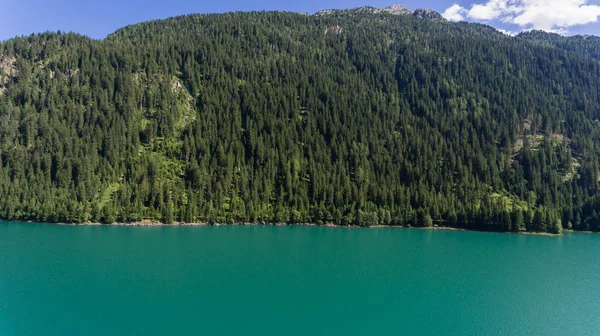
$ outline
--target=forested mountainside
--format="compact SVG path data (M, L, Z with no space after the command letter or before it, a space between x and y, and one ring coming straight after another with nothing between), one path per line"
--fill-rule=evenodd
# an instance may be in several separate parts
M439 225L479 230L560 232L564 226L578 230L600 230L599 166L600 154L600 67L597 37L563 37L531 33L511 38L485 25L447 22L431 11L405 11L398 6L388 10L363 9L321 12L316 15L279 12L230 13L215 15L190 15L124 27L101 41L70 33L45 33L8 40L0 44L0 217L6 219L75 222L159 220L165 222L240 222L333 223L341 225Z
M531 41L539 44L551 46L570 51L576 52L596 59L600 59L600 37L587 35L579 36L565 37L557 34L534 30L526 32L520 33L517 37Z

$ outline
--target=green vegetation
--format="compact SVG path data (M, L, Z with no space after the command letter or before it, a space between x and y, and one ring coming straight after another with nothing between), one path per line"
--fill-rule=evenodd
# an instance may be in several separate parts
M510 38L487 26L365 11L335 11L319 15L270 12L185 16L124 27L100 42L76 34L46 33L8 40L0 45L0 217L7 219L78 222L160 220L166 222L305 222L368 226L375 225L447 226L479 230L560 232L563 228L600 231L598 186L600 150L600 67L598 38L564 38L537 32Z

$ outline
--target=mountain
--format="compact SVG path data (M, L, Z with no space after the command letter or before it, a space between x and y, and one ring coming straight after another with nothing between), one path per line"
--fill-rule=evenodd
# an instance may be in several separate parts
M100 42L77 34L45 33L12 39L0 44L0 217L6 219L73 222L128 222L146 220L190 222L266 222L359 225L448 226L476 230L561 232L563 227L579 230L600 230L599 168L600 148L600 64L594 52L596 38L552 38L548 41L529 34L511 38L486 25L448 22L429 11L410 11L396 5L383 11L373 8L322 12L315 15L275 12L230 13L214 15L191 15L124 26Z

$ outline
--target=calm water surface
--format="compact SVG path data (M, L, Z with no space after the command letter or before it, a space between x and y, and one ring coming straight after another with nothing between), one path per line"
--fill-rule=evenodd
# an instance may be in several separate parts
M370 230L300 227L174 227L170 228L92 227L72 227L25 223L0 223L0 335L319 335L600 335L600 234L567 234L562 237L548 237L466 232L396 229L374 229Z

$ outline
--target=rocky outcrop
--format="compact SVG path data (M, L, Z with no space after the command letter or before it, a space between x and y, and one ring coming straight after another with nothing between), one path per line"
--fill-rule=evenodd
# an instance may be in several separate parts
M343 10L330 9L317 12L315 15L319 16L326 15L331 15L337 13L346 12L369 13L377 14L382 13L386 13L394 15L410 15L421 18L425 19L436 20L440 21L445 20L440 13L429 9L418 9L414 11L403 6L398 4L395 4L384 8L380 8L369 6L360 7Z
M334 25L330 26L327 26L325 32L325 34L331 33L335 34L339 34L342 32L342 28L338 25Z
M6 57L0 61L0 69L6 77L11 77L15 75L16 71L16 66L15 68L16 61L14 58Z
M409 15L413 13L411 10L401 5L395 4L382 9L382 11L392 14L397 15Z
M0 60L0 94L3 94L6 89L6 87L16 74L16 58L5 57Z
M430 9L427 9L419 8L412 13L412 15L419 18L432 20L441 21L445 20L445 18L439 13Z

